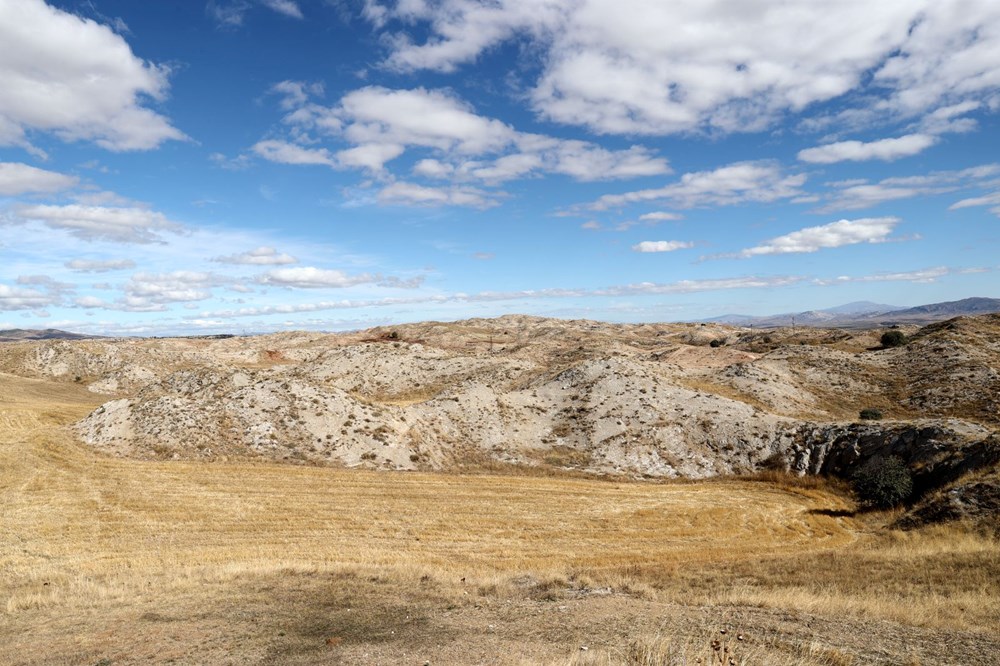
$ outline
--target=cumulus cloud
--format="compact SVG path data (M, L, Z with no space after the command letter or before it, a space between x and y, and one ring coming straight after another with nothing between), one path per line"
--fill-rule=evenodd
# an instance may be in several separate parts
M601 133L664 134L702 130L717 132L758 131L816 104L852 94L877 97L882 118L914 116L947 105L980 100L993 94L1000 82L995 53L1000 46L1000 6L991 0L966 0L958 11L953 3L930 0L894 0L878 3L775 3L764 0L744 0L648 2L609 0L498 0L488 3L465 0L383 1L367 0L364 15L378 28L387 31L387 66L404 71L429 69L447 72L474 61L505 40L532 39L544 65L530 93L536 110L543 117L568 124L583 125ZM808 39L790 39L789 35L808 35Z
M162 312L167 310L169 305L180 303L191 303L208 299L212 297L212 289L228 283L229 279L205 272L187 271L175 271L166 273L141 272L134 274L122 288L122 296L112 301L105 300L94 296L80 296L73 301L76 306L85 309L100 309L129 312Z
M273 85L270 90L271 93L281 96L281 108L288 111L302 107L309 101L312 96L322 95L324 91L324 87L322 83L310 83L298 81L285 80Z
M796 253L810 253L826 248L833 248L862 243L880 243L886 241L901 219L893 217L865 218L854 220L841 220L824 225L806 228L769 240L760 245L743 250L738 254L742 257Z
M252 148L253 152L269 161L286 164L305 165L324 165L331 166L335 165L335 161L329 151L323 148L313 149L278 140L267 140L256 143Z
M677 221L683 219L683 215L677 213L665 212L651 212L639 216L639 220L654 224L665 221Z
M133 309L156 308L169 303L205 300L211 296L211 288L227 281L208 272L184 271L175 271L167 273L152 273L142 272L134 274L125 287L125 303Z
M802 194L800 188L806 181L806 175L784 173L778 164L770 161L733 163L711 171L686 173L676 182L661 188L648 189L618 194L605 195L589 205L589 209L600 210L637 203L664 201L675 207L684 209L705 206L722 206L756 202L768 202L792 198Z
M73 290L72 285L56 281L49 276L41 275L18 276L15 286L0 283L0 312L20 310L39 311L46 307L62 304L65 296ZM43 315L36 313L36 316L48 316L47 313Z
M10 163L0 162L0 196L13 196L31 193L51 193L69 189L77 185L79 181L76 177L41 169L20 163Z
M127 259L117 260L88 260L76 259L64 263L65 267L76 272L93 273L100 273L118 270L125 270L135 268L136 266L135 262Z
M124 243L147 243L162 242L161 232L181 233L185 230L183 226L168 219L161 213L143 208L87 206L73 204L64 206L52 205L24 205L14 208L15 213L20 220L40 222L50 228L64 230L76 237L89 241L100 240Z
M447 205L469 207L484 209L499 205L496 193L490 193L477 188L459 187L433 188L407 182L399 181L387 186L380 190L377 196L378 202L389 205L438 206Z
M90 140L111 151L150 150L170 139L185 139L184 134L172 126L168 119L143 105L146 100L163 101L168 91L168 68L146 62L134 56L127 42L111 28L54 8L39 0L0 0L0 74L0 145L29 145L27 135L31 131L51 132L66 141Z
M310 289L317 288L345 288L362 284L368 284L380 281L382 277L366 273L354 275L350 275L340 270L311 267L297 267L299 268L276 269L258 277L258 282L267 285Z
M51 293L39 289L11 286L0 283L0 311L33 310L57 304L60 299Z
M885 139L865 143L858 141L843 141L803 150L798 153L798 159L805 162L823 164L829 164L844 161L861 161L874 160L891 161L920 153L937 142L937 137L925 134L911 134L902 137Z
M633 251L644 253L651 253L670 252L693 247L693 243L681 241L643 241L631 247Z
M296 258L286 253L279 253L274 247L262 246L246 252L225 256L216 257L212 261L223 263L245 265L282 265L293 264L299 262Z
M310 100L317 94L315 88L300 82L284 81L271 89L282 95L281 106L287 112L282 122L288 129L288 140L270 139L255 144L253 151L268 160L293 164L321 164L346 169L362 169L384 181L394 179L389 170L392 161L408 152L418 152L418 158L411 170L412 175L433 180L445 180L457 185L471 183L495 186L507 181L546 174L561 174L580 181L617 180L670 173L667 161L641 145L613 151L587 141L557 138L519 131L499 120L481 115L450 91L419 88L394 90L374 85L346 93L337 105L325 107ZM316 147L319 140L347 144L345 148ZM464 205L452 199L436 197L436 205ZM482 205L477 198L472 205ZM426 205L431 199L418 201Z

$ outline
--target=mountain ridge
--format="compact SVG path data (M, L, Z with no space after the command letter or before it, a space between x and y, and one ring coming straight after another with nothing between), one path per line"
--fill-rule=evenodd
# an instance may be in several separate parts
M965 299L934 303L910 307L893 306L865 301L858 301L826 309L758 316L738 314L728 314L703 320L699 322L747 326L772 327L784 326L859 327L877 327L898 324L927 324L959 316L968 316L1000 312L1000 298L970 297Z

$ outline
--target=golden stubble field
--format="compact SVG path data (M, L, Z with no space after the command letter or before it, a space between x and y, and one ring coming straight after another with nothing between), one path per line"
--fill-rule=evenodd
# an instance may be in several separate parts
M85 416L100 400L80 386L0 375L0 664L278 664L395 663L572 664L709 663L718 656L739 663L809 664L934 663L991 664L1000 659L1000 549L995 541L955 527L902 535L879 529L886 516L852 516L850 500L836 487L778 479L659 483L508 474L393 473L270 464L143 462L100 456L73 441L64 425Z

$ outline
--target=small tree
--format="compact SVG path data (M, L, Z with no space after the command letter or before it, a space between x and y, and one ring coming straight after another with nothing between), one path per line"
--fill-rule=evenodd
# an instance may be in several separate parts
M862 420L879 420L883 418L883 414L880 410L873 408L868 408L860 410L859 417Z
M881 458L873 458L856 470L851 477L853 487L862 504L874 508L885 509L897 506L910 497L913 489L912 474L902 459L896 456Z
M882 334L880 340L882 347L889 348L901 346L905 344L906 338L902 332L897 330L891 330Z

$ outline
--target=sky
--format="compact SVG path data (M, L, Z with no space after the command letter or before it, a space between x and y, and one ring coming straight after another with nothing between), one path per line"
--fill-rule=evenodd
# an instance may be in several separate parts
M400 322L521 314L614 321L690 321L732 313L759 315L820 309L860 300L906 306L979 296L1000 297L1000 3L995 0L786 0L186 0L182 2L0 0L0 328L57 328L104 335L236 334L291 330L348 330Z

